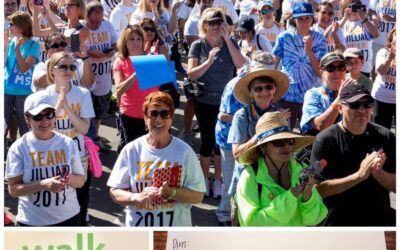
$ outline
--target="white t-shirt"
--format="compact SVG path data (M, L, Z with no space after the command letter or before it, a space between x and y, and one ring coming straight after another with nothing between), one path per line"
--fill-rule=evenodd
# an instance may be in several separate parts
M145 15L144 15L140 9L136 9L134 13L131 15L130 24L134 25L135 24L139 24L144 17L149 18L154 20L154 16L153 12L149 12L147 11ZM165 10L161 13L160 18L160 25L163 25L168 27L168 25L170 18L169 12Z
M362 51L364 58L364 64L361 70L363 72L370 73L372 70L372 64L373 52L372 47L373 39L371 35L369 34L367 30L361 22L361 20L353 21L347 20L343 27L343 31L345 38L346 44L346 48L351 48L355 47Z
M32 132L27 132L10 147L7 158L5 175L5 179L22 176L24 184L34 183L39 181L45 179L60 175L62 166L68 165L70 172L75 175L84 175L77 147L70 138L55 132L53 137L48 140L40 140L35 137ZM68 185L65 189L57 193L44 190L25 196L19 197L18 204L18 211L16 221L33 226L42 226L56 224L71 218L79 213L80 209L76 194L76 189Z
M96 58L90 57L90 62L93 71L95 75L95 80L94 84L90 88L91 92L96 96L103 96L109 93L112 87L111 70L112 72L112 57L106 58ZM86 43L87 50L98 50L103 51L112 47L113 44L116 44L117 40L117 35L113 26L111 22L105 19L104 19L100 26L97 30L93 30L89 29L90 33Z
M228 0L214 0L213 7L218 7L222 8L225 14L229 15L232 20L233 24L234 24L238 23L239 19L239 18L235 9L232 2ZM200 11L199 5L196 3L190 15L191 16L198 14Z
M333 52L335 49L335 44L334 39L332 35L332 31L331 30L327 39L328 53L331 52ZM345 36L344 38L343 30L340 27L337 31L337 33L339 40L341 43L344 48L346 44ZM311 30L321 33L323 36L325 31L325 30L316 23L312 26Z
M188 19L193 8L194 7L189 7L186 2L182 2L182 4L178 11L177 10L177 15L178 19L181 19L188 20Z
M377 72L377 74L371 93L372 97L377 100L381 102L395 104L396 102L396 59L392 60L392 61L386 74L382 75ZM376 59L376 68L380 67L381 65L385 63L390 54L389 50L386 48L381 48L377 54Z
M249 43L245 40L243 40L239 41L239 45L243 55L246 56L247 52L250 51L262 50L262 51L271 53L272 51L272 47L268 39L265 37L264 36L255 34L253 40ZM258 43L257 40L257 36L258 38Z
M276 40L279 34L285 30L280 26L275 23L273 25L271 28L264 28L262 22L259 22L255 27L256 34L262 35L268 39L272 47L276 46L275 45Z
M113 25L118 36L122 31L128 25L132 14L136 9L136 3L131 6L122 5L124 4L121 2L113 9L110 15L110 21Z
M197 14L193 16L190 16L188 20L186 22L184 26L184 36L199 36L199 30L198 25L200 21L200 16L201 15Z
M112 10L113 10L120 1L121 0L102 0L100 1L103 7L104 11L104 18L108 19Z
M34 84L34 79L37 79L47 74L47 67L48 61L44 62L46 63L40 62L36 65L35 66L32 75L32 79L31 88L32 92L36 92L38 90ZM70 82L73 85L82 87L81 85L81 81L83 74L83 61L80 59L74 59L74 63L77 67L77 70L76 70L74 75Z
M93 106L90 93L88 90L71 84L71 88L67 95L67 101L70 109L80 118L91 118L95 117ZM74 127L65 110L61 108L60 113L56 114L56 118L55 129L59 132L73 139L77 146L81 157L86 156L86 152L83 135ZM46 91L48 96L50 96L53 104L56 105L60 94L55 91L55 86L54 84L47 87L44 91Z
M370 3L369 8L375 11L379 21L379 25L378 29L379 33L379 37L374 40L374 43L381 45L384 45L387 41L388 34L389 34L392 29L396 27L396 22L390 22L383 19L381 17L382 14L387 14L391 16L392 17L396 17L396 1L394 0L371 0Z
M199 162L195 153L191 147L176 137L172 137L171 143L166 147L161 149L157 149L150 146L146 140L147 134L126 145L121 152L114 166L109 179L107 185L115 188L128 189L132 192L139 193L146 187L152 186L153 182L152 179L155 169L169 167L177 165L182 166L180 186L198 192L205 192L205 186L204 177ZM155 206L153 210L146 210L127 205L126 214L126 226L191 226L191 214L190 209L192 204L176 202L171 202L159 206Z

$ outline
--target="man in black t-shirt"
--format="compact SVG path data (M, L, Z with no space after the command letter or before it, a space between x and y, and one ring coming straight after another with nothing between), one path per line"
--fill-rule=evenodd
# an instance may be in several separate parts
M373 108L373 99L367 90L360 86L351 84L344 87L339 96L339 110L343 118L342 122L335 124L319 133L313 146L311 162L325 158L327 164L322 173L326 180L317 185L318 190L323 198L326 205L330 211L324 225L335 226L395 226L394 213L390 206L389 191L395 192L396 181L395 176L395 135L386 128L370 122Z

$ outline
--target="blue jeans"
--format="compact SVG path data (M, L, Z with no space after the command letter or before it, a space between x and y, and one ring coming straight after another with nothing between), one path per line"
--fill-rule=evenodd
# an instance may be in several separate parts
M230 201L231 197L228 193L229 188L231 183L233 172L235 164L235 160L233 156L232 150L225 149L220 147L221 157L222 177L223 183L223 187L221 200L216 212L217 218L218 216L218 221L222 222L226 222L231 220L231 208Z

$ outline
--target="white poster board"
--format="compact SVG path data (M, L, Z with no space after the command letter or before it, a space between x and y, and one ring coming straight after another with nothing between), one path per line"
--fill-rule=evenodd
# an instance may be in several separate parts
M219 231L215 232L179 232L176 231L168 233L167 250L260 250L386 250L386 246L384 232L323 232L319 231L295 232L248 232L250 231L242 232L237 231L233 232L223 232Z

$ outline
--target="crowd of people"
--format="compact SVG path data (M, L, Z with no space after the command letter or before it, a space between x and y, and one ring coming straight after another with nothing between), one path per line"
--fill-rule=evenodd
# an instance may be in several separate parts
M192 226L191 206L202 202L204 196L220 199L215 218L221 226L395 226L396 214L390 203L389 192L396 192L396 149L394 132L396 107L396 0L303 0L119 0L4 0L4 47L5 63L4 87L5 147L7 151L5 176L10 196L18 198L17 226L87 226L92 173L98 153L93 141L103 153L111 149L98 129L115 101L117 106L116 119L120 140L114 165L107 183L112 201L126 208L125 226ZM170 132L177 104L175 96L160 86L143 89L138 76L142 68L133 66L132 57L160 55L170 65L171 75L179 74L185 79L183 88L187 99L185 104L182 137L174 137ZM195 130L199 130L201 142L198 156L192 148ZM187 56L187 67L182 66L182 56ZM215 167L214 174L210 174L210 165Z

